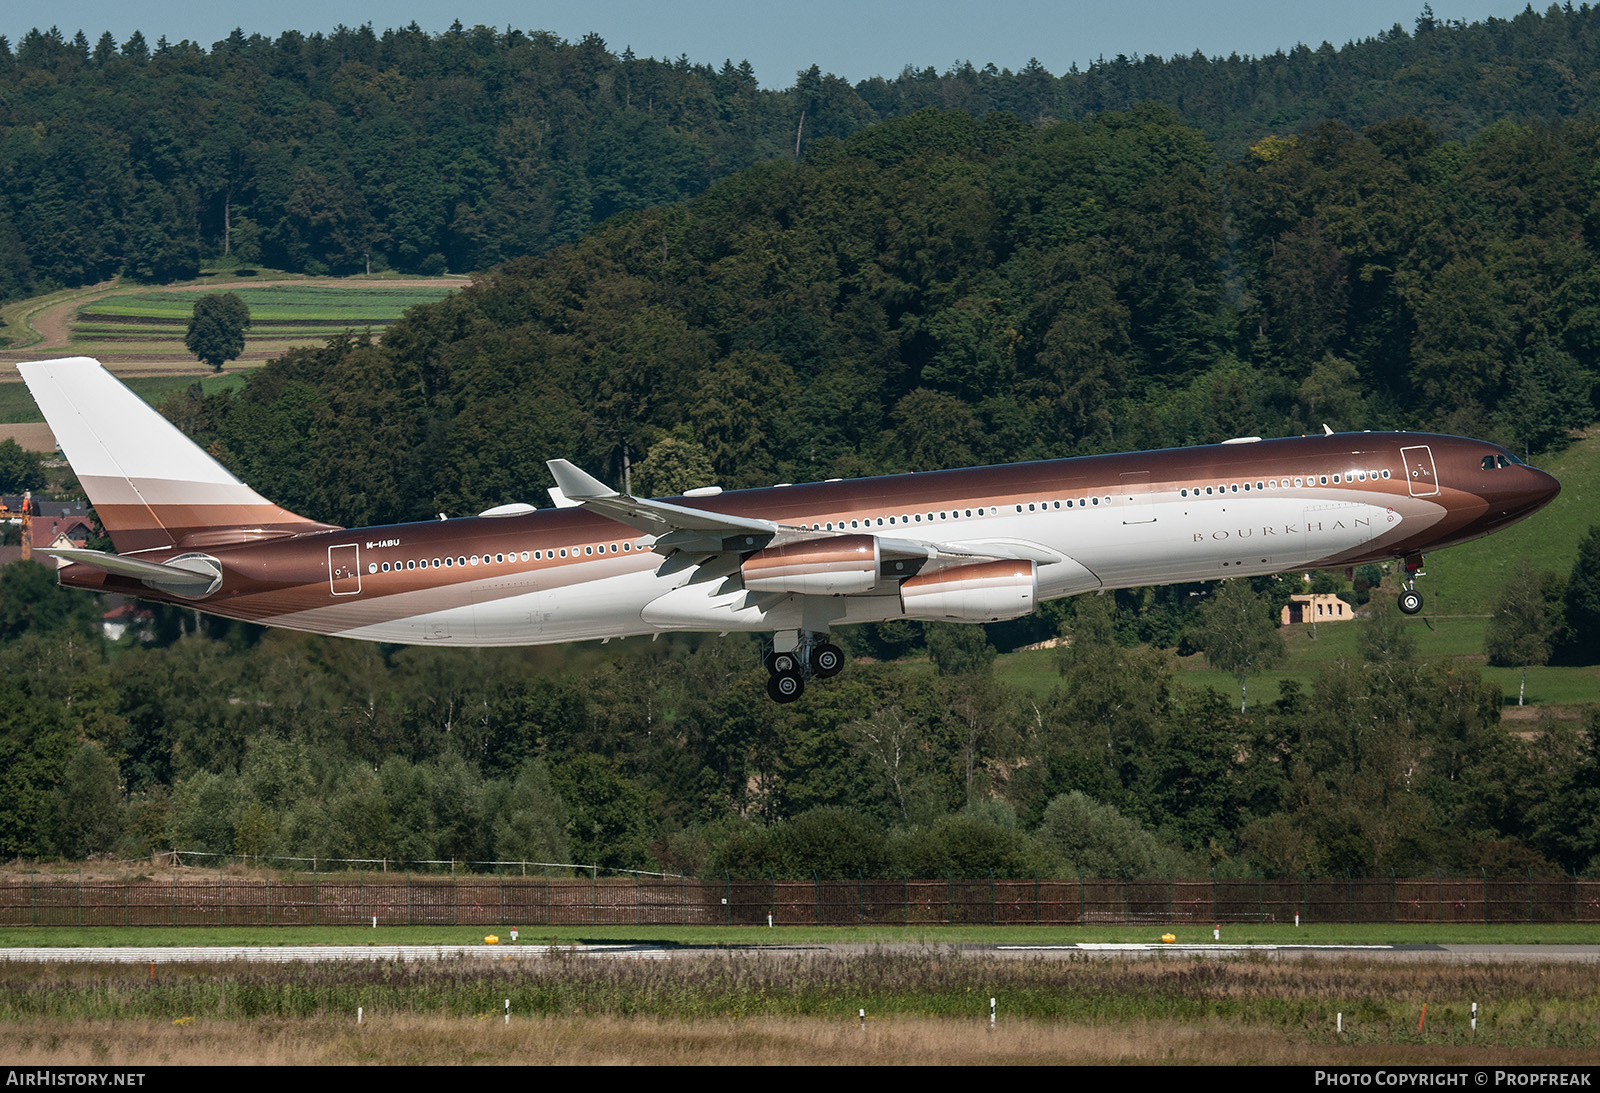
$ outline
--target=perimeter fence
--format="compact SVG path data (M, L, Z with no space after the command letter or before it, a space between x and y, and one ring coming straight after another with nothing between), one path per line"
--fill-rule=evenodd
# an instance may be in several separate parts
M1600 881L1567 877L1480 878L1132 879L871 878L798 880L638 876L509 875L405 873L315 874L284 877L174 871L170 877L91 880L35 875L0 878L0 926L520 925L525 926L738 925L817 925L1051 925L1278 923L1403 923L1600 923Z

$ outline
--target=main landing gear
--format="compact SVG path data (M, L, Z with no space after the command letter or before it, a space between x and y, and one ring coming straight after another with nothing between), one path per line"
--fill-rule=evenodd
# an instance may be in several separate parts
M1421 611L1424 605L1423 595L1415 589L1415 580L1421 569L1423 562L1423 554L1414 554L1406 557L1404 562L1406 574L1398 600L1398 605L1401 612L1407 615L1416 615Z
M769 673L768 694L773 700L780 703L794 702L803 692L807 678L826 679L838 674L844 667L844 655L841 649L827 641L827 634L802 631L791 631L774 635L774 649L765 658L765 665Z

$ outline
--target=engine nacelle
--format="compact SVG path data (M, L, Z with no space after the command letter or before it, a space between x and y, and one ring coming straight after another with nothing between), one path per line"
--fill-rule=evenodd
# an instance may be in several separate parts
M743 562L741 571L745 587L751 591L793 593L816 595L851 595L870 591L879 581L880 559L877 538L869 535L850 535L792 543L757 551Z
M1038 604L1038 583L1035 563L1030 560L998 560L957 566L919 575L904 581L900 588L903 611L908 616L923 619L969 622L997 621L1019 617L1032 612Z

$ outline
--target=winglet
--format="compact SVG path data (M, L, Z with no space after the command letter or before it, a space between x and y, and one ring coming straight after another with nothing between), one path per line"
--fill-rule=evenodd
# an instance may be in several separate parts
M573 502L614 498L623 496L565 459L554 459L546 462L564 497Z

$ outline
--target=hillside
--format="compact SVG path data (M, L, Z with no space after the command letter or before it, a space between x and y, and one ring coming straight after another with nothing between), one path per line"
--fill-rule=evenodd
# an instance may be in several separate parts
M1562 493L1545 510L1526 521L1489 537L1430 555L1420 586L1430 601L1429 612L1445 616L1486 616L1517 563L1525 557L1536 568L1566 575L1572 568L1581 536L1600 521L1600 429L1590 429L1580 441L1556 455L1534 461L1562 482Z
M192 277L202 262L225 257L312 274L469 272L573 242L610 217L685 199L751 165L808 156L814 147L925 108L958 109L978 118L1002 111L1032 126L1079 120L1159 101L1205 134L1226 160L1239 160L1264 136L1304 133L1329 120L1360 129L1413 116L1449 140L1467 140L1497 122L1568 122L1600 106L1600 12L1586 4L1467 24L1422 17L1343 45L1298 46L1261 57L1117 57L1057 75L1034 63L1015 73L976 62L849 83L812 67L787 88L759 88L749 65L659 60L614 52L596 35L571 43L547 32L460 25L434 36L412 27L285 30L277 38L237 32L217 43L146 41L144 35L31 30L14 45L0 36L0 300L51 286L82 287L118 274L156 283Z

